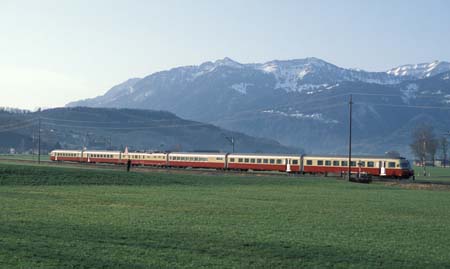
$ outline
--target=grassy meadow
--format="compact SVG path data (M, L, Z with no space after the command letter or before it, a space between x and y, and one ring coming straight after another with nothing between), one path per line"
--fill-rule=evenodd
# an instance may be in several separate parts
M165 173L128 173L120 171L9 164L0 164L0 268L242 268L426 268L448 268L450 264L450 190L420 190L389 186L379 183L366 185L331 179L319 178L269 177L227 175L180 175Z
M0 154L0 159L19 160L32 160L37 161L38 159L38 155L32 154ZM50 161L50 158L48 154L44 154L40 156L42 162L43 161Z
M423 175L423 167L415 166L414 169L417 181L418 180L434 182L440 181L438 182L446 182L450 183L450 167L445 167L447 168L441 167L426 167L426 176Z

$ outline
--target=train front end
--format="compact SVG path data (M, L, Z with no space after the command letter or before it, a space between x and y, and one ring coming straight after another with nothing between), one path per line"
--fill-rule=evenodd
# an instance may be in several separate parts
M401 178L407 179L413 177L414 177L414 171L409 161L403 158L400 160Z

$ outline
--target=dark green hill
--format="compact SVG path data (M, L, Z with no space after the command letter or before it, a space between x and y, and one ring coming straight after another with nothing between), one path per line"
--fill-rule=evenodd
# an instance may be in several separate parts
M21 113L4 111L0 112L0 149L3 153L13 147L20 152L37 147L39 118L41 122L41 144L44 152L54 148L77 149L84 147L91 149L110 149L123 150L126 145L132 150L191 151L197 150L206 151L231 151L231 146L225 137L235 137L235 147L238 152L300 152L300 150L286 147L273 140L262 138L257 138L235 132L231 132L212 125L182 119L171 113L162 111L131 109L101 108L75 107L71 108L58 108L30 113Z

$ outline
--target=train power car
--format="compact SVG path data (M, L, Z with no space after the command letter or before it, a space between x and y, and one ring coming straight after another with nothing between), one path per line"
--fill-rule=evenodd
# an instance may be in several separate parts
M401 157L396 158L376 156L352 156L351 163L351 173L361 173L375 176L403 178L408 178L414 175L414 173L408 161ZM303 173L316 174L344 174L348 173L348 156L303 156Z
M61 161L78 162L82 162L82 152L78 150L55 150L50 153L50 160L55 161Z

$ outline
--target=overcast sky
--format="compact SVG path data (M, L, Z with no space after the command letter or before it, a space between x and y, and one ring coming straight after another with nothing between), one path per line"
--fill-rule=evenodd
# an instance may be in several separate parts
M360 68L372 71L380 71L403 64L425 62L436 60L450 61L450 1L369 1L266 1L258 0L162 1L62 0L54 1L42 0L36 1L0 0L0 106L28 108L64 106L67 102L102 94L114 85L132 77L142 77L155 72L183 65L196 65L205 61L228 57L240 62L261 62L277 59L288 59L310 57L318 57L342 67Z

